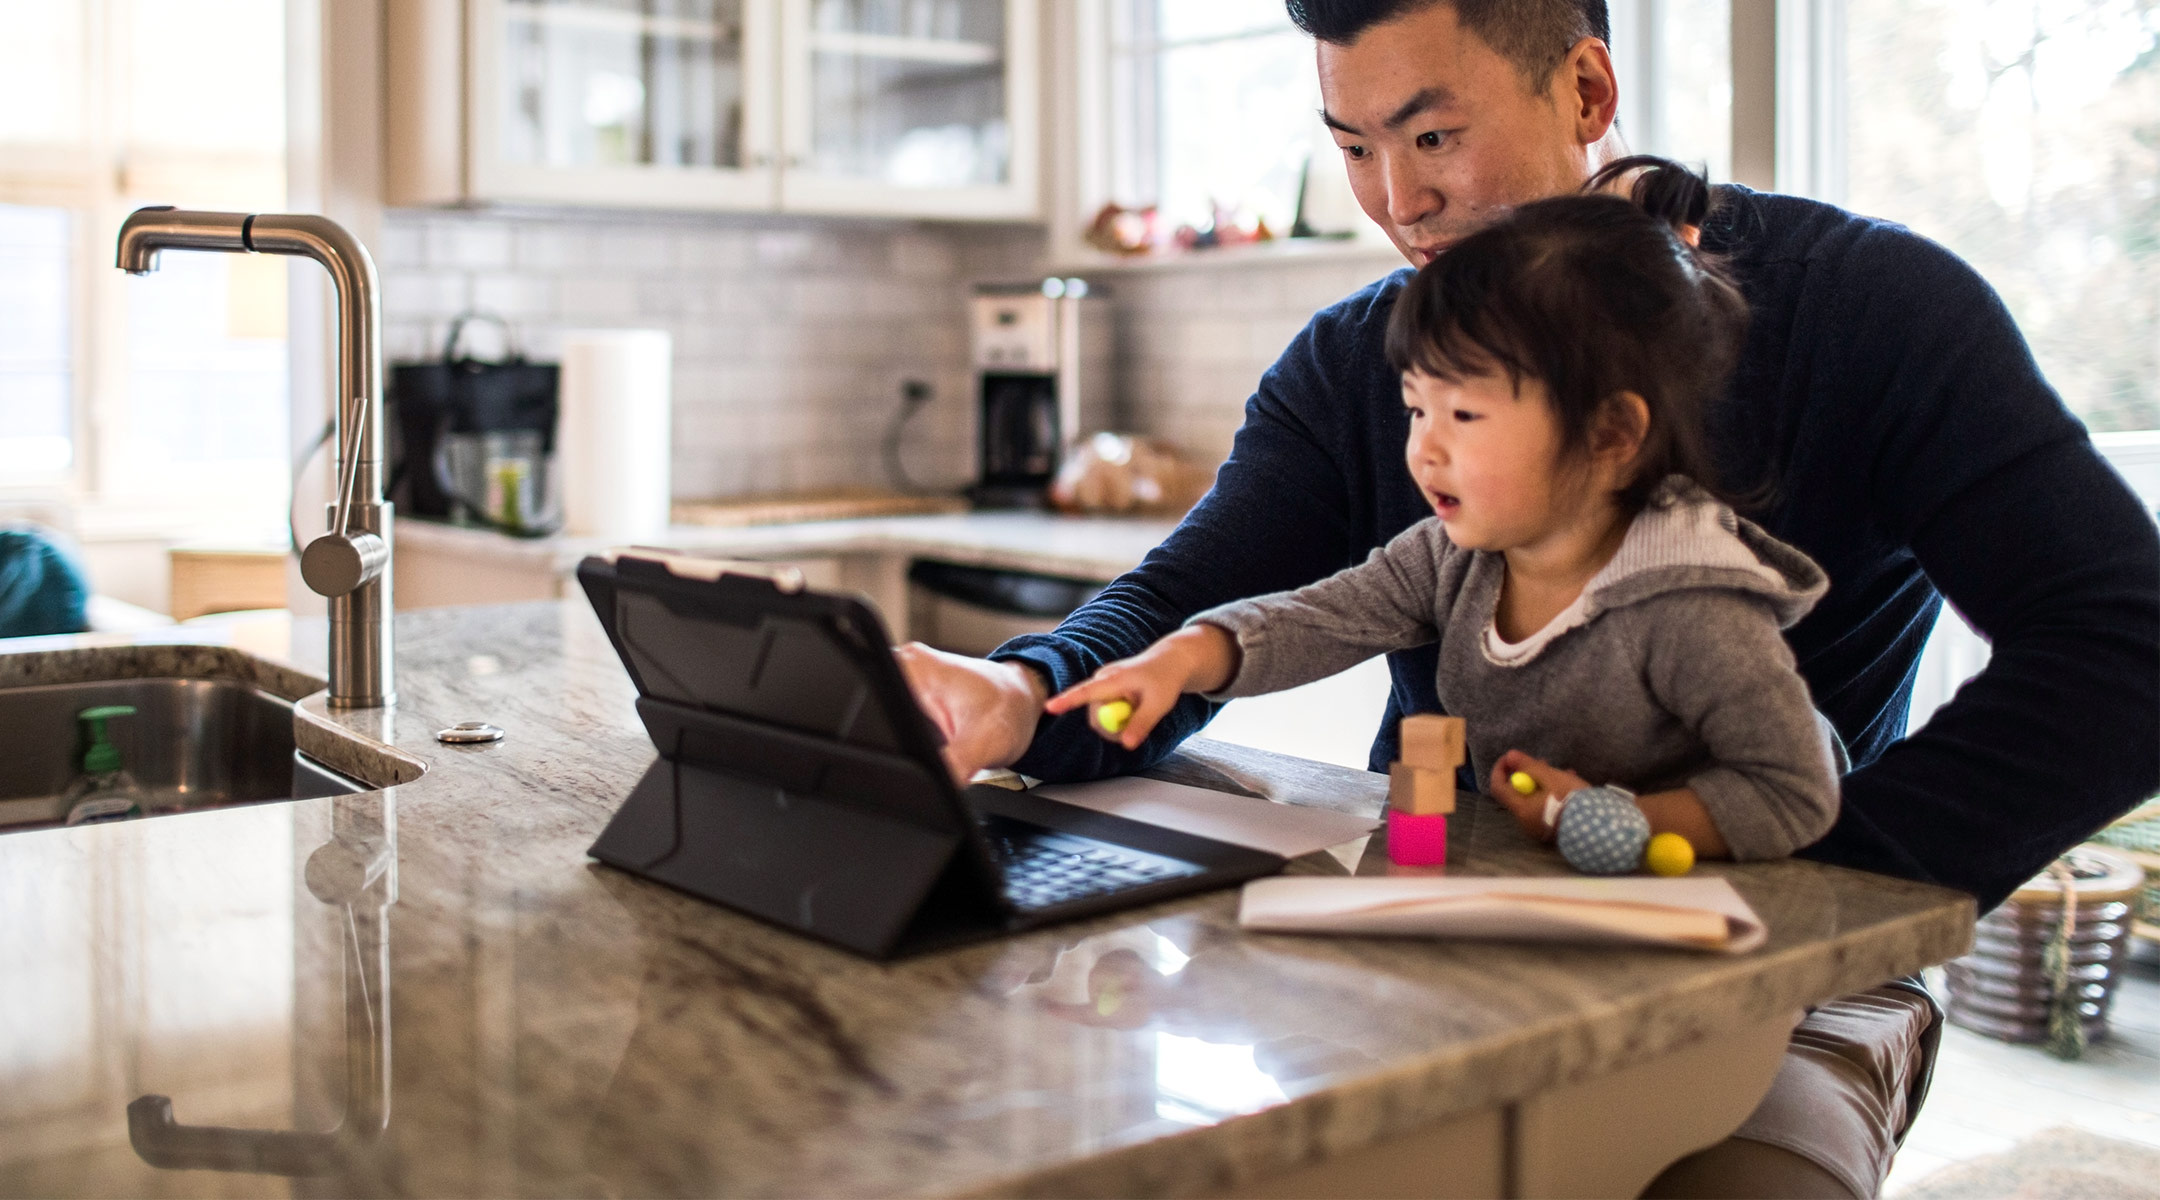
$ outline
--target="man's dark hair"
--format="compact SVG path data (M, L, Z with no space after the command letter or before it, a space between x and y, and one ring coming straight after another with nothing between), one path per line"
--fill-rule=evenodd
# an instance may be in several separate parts
M1450 3L1461 25L1512 62L1530 86L1542 88L1578 41L1589 36L1610 43L1610 23L1606 0L1285 0L1289 17L1302 31L1321 41L1347 47L1370 28L1435 3Z
M1452 381L1493 372L1504 373L1518 388L1528 378L1544 383L1560 428L1563 457L1582 453L1601 409L1622 391L1641 395L1649 410L1649 428L1622 502L1639 510L1667 475L1680 474L1743 506L1756 498L1726 493L1713 475L1705 429L1706 411L1737 363L1748 321L1746 302L1715 260L1691 248L1681 230L1700 227L1710 208L1710 187L1700 175L1667 160L1638 155L1606 165L1580 193L1532 202L1449 248L1418 271L1397 297L1386 332L1386 358L1395 369ZM1629 199L1601 190L1632 175Z

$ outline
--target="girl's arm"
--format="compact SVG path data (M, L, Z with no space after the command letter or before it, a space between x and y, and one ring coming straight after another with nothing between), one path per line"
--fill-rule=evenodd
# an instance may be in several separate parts
M1572 772L1557 768L1525 753L1511 750L1496 762L1487 788L1514 815L1526 833L1535 839L1551 842L1557 831L1545 824L1545 809L1548 797L1563 797L1590 784ZM1692 788L1685 787L1637 796L1637 804L1648 820L1652 833L1676 833L1687 839L1699 859L1731 858L1731 851L1709 811ZM1526 797L1512 786L1511 778L1516 771L1528 774L1539 785L1536 792Z
M1440 597L1453 594L1470 555L1451 544L1437 518L1417 523L1374 552L1365 561L1300 589L1233 602L1199 613L1190 620L1223 628L1235 641L1240 657L1230 675L1206 693L1218 700L1276 692L1331 676L1377 655L1431 643L1438 637Z
M1138 655L1106 665L1088 679L1047 700L1043 710L1054 717L1086 705L1091 724L1101 735L1128 750L1136 749L1185 693L1214 691L1225 683L1237 672L1239 656L1236 640L1220 626L1196 622L1162 639Z
M1732 858L1741 860L1781 858L1820 839L1835 822L1839 805L1837 753L1774 617L1760 602L1730 593L1699 592L1672 596L1649 625L1643 675L1657 701L1694 733L1707 750L1708 763L1685 782L1685 789L1720 834Z
M1774 617L1761 603L1731 593L1697 592L1674 595L1660 603L1645 627L1644 677L1658 703L1688 727L1707 749L1707 763L1679 788L1638 795L1637 802L1655 832L1675 832L1689 839L1699 857L1756 860L1784 857L1820 838L1834 822L1838 808L1836 756ZM1554 831L1545 825L1546 800L1587 785L1579 775L1512 750L1496 761L1488 787L1531 836L1550 841ZM1540 785L1534 794L1524 797L1511 786L1510 776L1522 770ZM1632 788L1635 780L1595 780Z
M1054 717L1086 705L1096 732L1125 749L1136 749L1184 693L1199 692L1217 700L1276 691L1333 675L1374 655L1430 642L1435 637L1435 607L1443 561L1458 554L1435 519L1408 529L1362 563L1306 587L1228 604L1197 614L1181 629L1136 656L1108 664L1085 681L1050 698L1043 710Z

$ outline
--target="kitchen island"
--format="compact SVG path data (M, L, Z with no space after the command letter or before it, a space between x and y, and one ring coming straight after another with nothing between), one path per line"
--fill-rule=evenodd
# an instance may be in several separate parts
M1196 897L893 964L873 964L592 863L583 852L654 755L631 709L633 692L589 608L576 601L399 614L399 706L347 714L305 704L304 726L343 729L381 747L301 737L335 768L400 785L346 796L0 836L0 880L10 898L0 948L0 1193L31 1195L730 1195L1561 1194L1634 1189L1674 1156L1723 1136L1760 1095L1802 1007L1954 956L1970 942L1972 902L1951 891L1799 861L1721 868L1769 925L1769 945L1747 956L1260 935L1236 928L1234 891ZM1289 801L1373 813L1384 803L1384 777L1197 741L1164 769L1172 776ZM1555 873L1561 866L1488 800L1474 799L1454 819L1450 873ZM1377 838L1299 860L1300 871L1384 873ZM435 731L479 719L508 731L493 745L442 746ZM323 628L303 621L290 632L293 665L319 671Z

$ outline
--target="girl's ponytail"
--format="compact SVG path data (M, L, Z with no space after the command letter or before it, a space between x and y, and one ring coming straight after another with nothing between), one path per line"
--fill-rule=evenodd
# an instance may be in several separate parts
M1639 207L1677 232L1686 227L1701 227L1711 208L1711 189L1703 175L1667 158L1640 154L1615 160L1598 170L1583 187L1585 192L1615 191L1613 185L1633 174L1633 178L1627 185L1627 196Z

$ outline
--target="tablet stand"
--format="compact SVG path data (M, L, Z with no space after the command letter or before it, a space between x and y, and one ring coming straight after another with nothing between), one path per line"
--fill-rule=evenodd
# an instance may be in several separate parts
M664 748L589 852L601 861L872 957L884 958L990 934L1006 924L988 879L954 820L947 784L904 756L792 732L642 696L636 704L656 747Z

